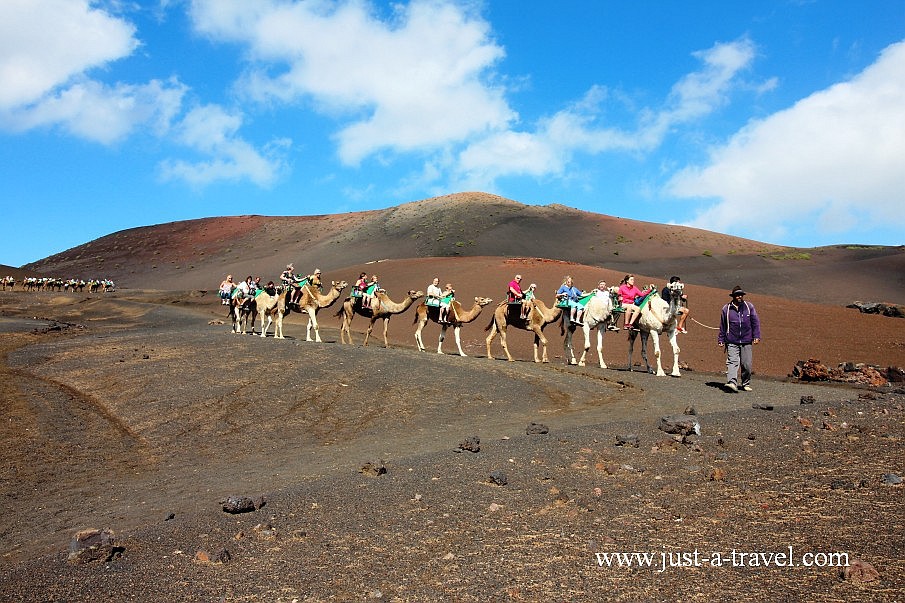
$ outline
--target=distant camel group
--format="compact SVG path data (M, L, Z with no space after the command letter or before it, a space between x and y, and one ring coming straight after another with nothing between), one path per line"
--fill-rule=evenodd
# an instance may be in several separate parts
M600 368L607 368L602 352L606 326L612 322L616 308L611 296L593 296L587 303L581 325L572 324L559 305L549 307L537 298L526 318L521 315L521 303L500 302L495 307L490 322L485 328L487 357L492 359L491 343L498 336L508 362L514 361L507 344L507 329L514 328L534 333L534 362L548 363L547 340L543 331L546 326L559 321L564 339L564 358L567 363L584 366L591 346L591 330L597 330L597 353ZM657 376L666 376L662 365L659 335L665 333L673 352L672 376L680 377L678 344L676 338L679 306L668 302L657 295L651 295L641 310L636 324L638 331L629 331L629 366L631 371L634 344L639 333L642 339L642 357L649 372L654 372L647 361L646 344L652 333ZM411 289L401 301L394 301L383 291L376 292L370 305L366 307L359 297L346 297L334 315L341 319L340 342L352 344L351 322L358 315L370 320L362 344L367 346L376 321L383 320L383 347L389 347L387 332L391 316L403 313L425 294ZM274 324L274 338L283 339L282 319L293 311L293 304L288 303L289 290L280 288L270 291L260 291L247 303L237 300L229 300L234 333L246 333L249 325L253 334L256 317L261 316L260 337L266 337L271 324ZM466 356L461 345L460 331L463 325L473 322L493 300L486 297L475 297L473 306L468 310L457 300L453 300L446 320L440 320L438 307L421 302L415 308L415 341L420 351L426 351L421 334L427 322L437 323L441 329L436 353L441 353L447 330L452 326L459 355ZM346 281L333 281L327 293L321 293L318 287L308 284L303 285L296 311L307 315L306 341L321 341L317 318L318 311L334 304L348 285ZM580 327L585 336L584 349L577 359L572 344L574 333Z
M116 291L114 283L108 279L87 281L77 278L66 279L50 277L26 277L22 282L22 289L26 291L84 292L86 289L91 293ZM10 275L0 279L3 291L15 291L16 279Z

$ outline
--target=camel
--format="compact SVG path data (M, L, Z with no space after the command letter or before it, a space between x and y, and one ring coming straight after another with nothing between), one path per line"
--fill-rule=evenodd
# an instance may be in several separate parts
M597 332L597 350L600 368L607 368L602 353L604 335L614 307L611 295L599 296L594 295L586 304L581 327L584 334L585 345L580 359L576 360L572 345L572 337L578 325L566 324L568 318L564 313L562 318L563 324L562 329L565 333L564 346L564 358L567 363L585 366L587 353L590 348L590 331L595 328Z
M491 332L486 339L488 359L494 359L491 350L491 344L498 332L502 346L508 361L513 362L514 360L509 352L506 340L506 330L508 326L532 332L534 333L534 362L548 363L547 341L543 334L544 327L559 320L563 312L562 308L557 307L549 308L539 299L534 299L534 306L526 319L521 318L521 304L510 304L505 301L500 303L495 310L490 323L484 330ZM543 346L542 357L538 357L538 344Z
M316 317L317 310L331 306L340 296L343 289L349 285L346 281L342 280L338 282L332 280L330 292L324 295L314 286L307 284L302 288L302 296L298 302L299 312L303 313L307 313L309 318L306 330L306 341L312 341L311 334L312 327L314 329L316 342L322 342Z
M466 311L456 299L452 301L449 313L449 324L441 324L437 353L442 354L442 347L447 330L451 325L454 330L455 340L460 356L466 356L462 349L460 339L460 329L462 325L474 321L480 314L484 306L492 303L492 298L474 297L474 307ZM438 323L439 315L439 307L433 306L429 307L424 302L417 306L413 323L418 325L415 332L415 339L420 351L426 351L420 334L429 319Z
M252 303L256 312L260 314L261 320L261 332L260 336L266 338L270 324L274 323L274 338L279 339L284 339L282 328L283 319L290 311L287 304L288 290L283 292L282 288L277 288L272 295L265 288L257 293Z
M646 332L653 335L654 351L657 367L656 376L667 376L662 367L659 335L665 332L671 345L673 353L673 366L671 376L680 377L679 362L679 355L680 349L677 342L676 331L679 313L681 309L680 305L667 303L661 296L657 294L655 288L651 286L653 290L636 323L642 334Z
M348 340L348 344L352 343L350 326L355 313L370 319L370 323L366 332L363 346L367 346L375 321L381 318L384 322L383 336L384 342L384 347L388 348L387 332L389 319L394 315L404 312L416 300L424 296L424 292L410 290L403 302L394 302L382 291L375 293L376 303L373 308L364 308L352 298L346 298L341 307L335 316L342 317L342 324L340 334L341 343L345 343L346 336Z
M245 334L250 323L252 334L254 334L254 325L257 315L257 308L253 301L247 304L243 304L243 299L230 298L229 313L232 320L232 332L235 334Z

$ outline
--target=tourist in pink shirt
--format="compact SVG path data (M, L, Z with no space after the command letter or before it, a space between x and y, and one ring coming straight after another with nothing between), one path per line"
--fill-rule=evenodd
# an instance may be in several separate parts
M624 325L624 329L631 330L635 329L634 324L640 314L640 309L635 302L638 297L642 297L650 293L650 290L641 290L635 284L634 279L634 275L625 275L625 276L618 290L621 304L625 310Z

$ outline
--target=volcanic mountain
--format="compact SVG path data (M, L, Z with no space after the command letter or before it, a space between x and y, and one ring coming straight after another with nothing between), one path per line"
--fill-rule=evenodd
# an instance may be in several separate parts
M677 273L686 282L725 290L736 284L771 295L820 303L845 304L857 298L905 303L905 247L832 246L810 249L788 248L684 226L656 224L583 211L560 205L533 206L486 193L468 192L426 199L380 210L315 216L242 216L206 218L133 228L113 233L27 265L23 269L58 277L111 278L121 287L174 290L213 289L227 273L261 275L264 281L275 278L289 261L302 273L318 268L352 282L359 268L376 261L433 258L522 257L543 259L642 275L659 281ZM443 273L442 262L433 262L421 279L428 283L433 272Z

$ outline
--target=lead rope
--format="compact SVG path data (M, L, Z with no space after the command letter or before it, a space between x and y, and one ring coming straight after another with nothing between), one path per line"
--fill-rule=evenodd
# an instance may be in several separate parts
M703 327L714 330L718 330L720 328L718 327L712 327L704 324L700 322L693 318L691 320L695 323Z

